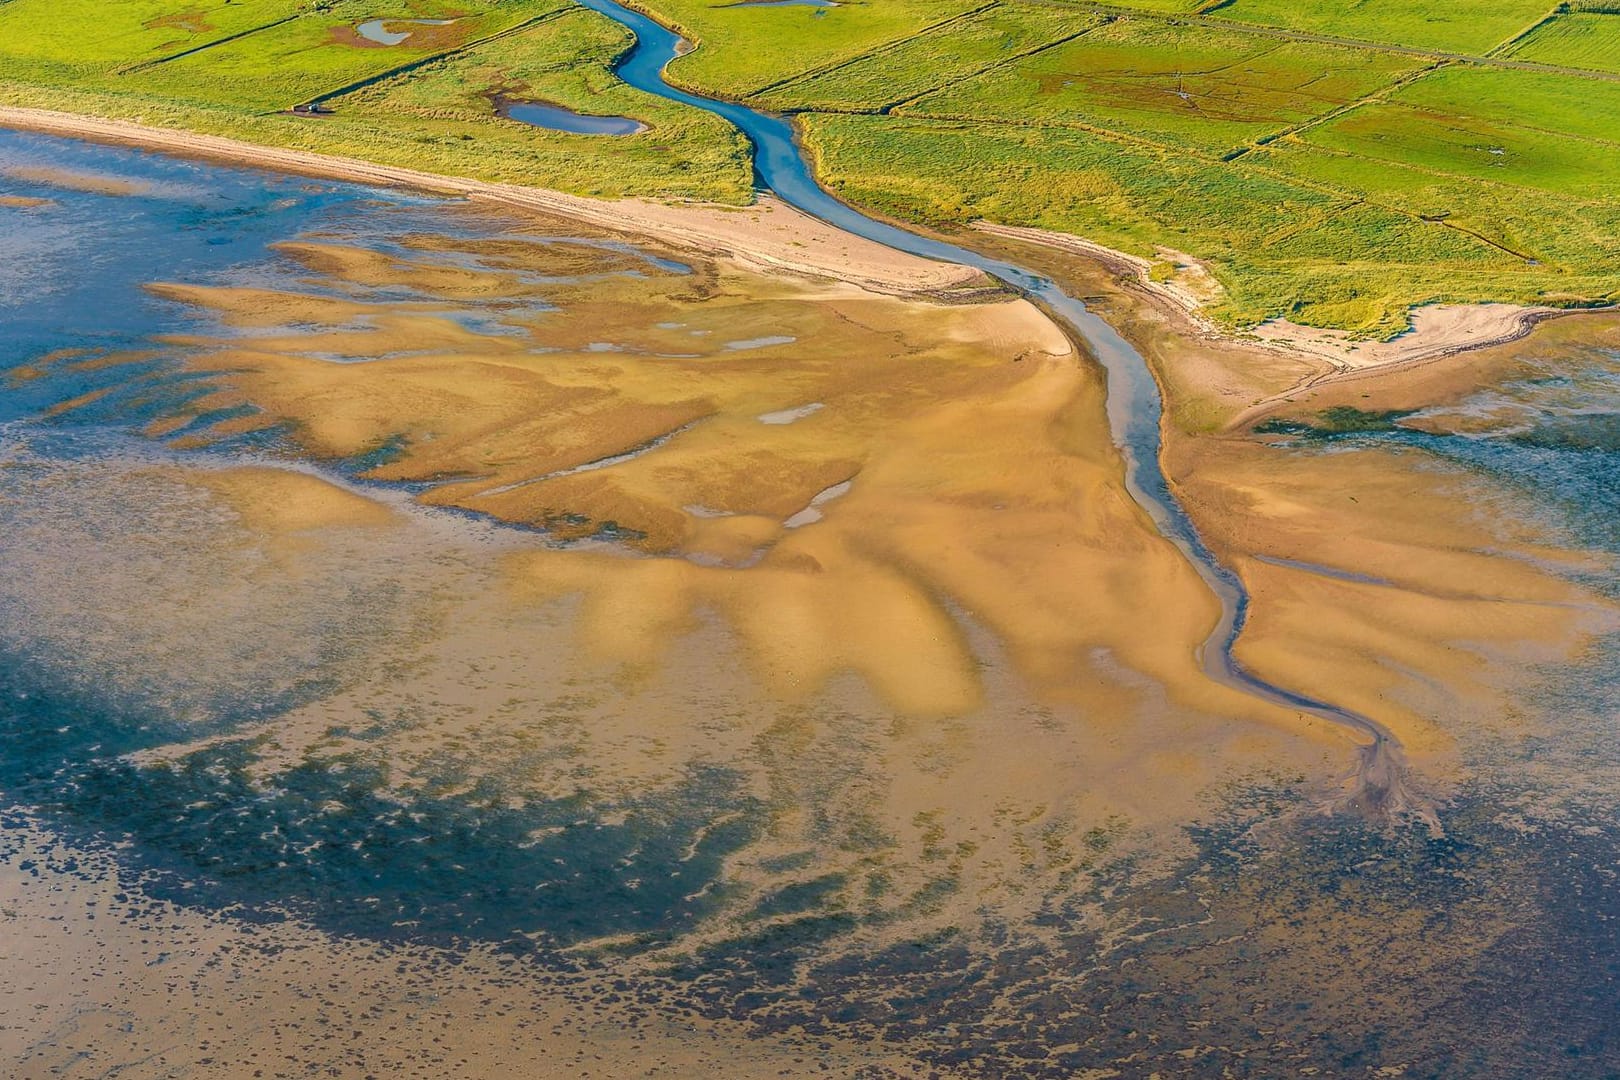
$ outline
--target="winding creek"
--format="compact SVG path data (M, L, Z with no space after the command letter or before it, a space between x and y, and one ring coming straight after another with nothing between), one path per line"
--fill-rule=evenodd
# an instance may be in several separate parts
M1073 330L1107 372L1108 415L1114 441L1123 455L1127 488L1164 536L1181 550L1220 601L1223 613L1201 650L1201 663L1211 678L1270 703L1316 716L1366 738L1359 755L1353 806L1368 816L1388 820L1413 815L1438 828L1432 809L1409 789L1401 745L1385 727L1371 718L1275 684L1246 669L1233 653L1247 619L1249 595L1240 577L1214 555L1175 496L1160 463L1162 404L1157 386L1143 357L1112 327L1048 279L1019 266L873 219L835 198L816 182L789 120L732 102L692 94L668 83L664 68L688 47L684 39L651 18L609 0L579 0L585 6L623 25L635 35L635 43L616 65L617 76L638 89L717 114L738 127L753 144L756 182L789 204L850 233L917 256L967 265L980 270L1034 301Z

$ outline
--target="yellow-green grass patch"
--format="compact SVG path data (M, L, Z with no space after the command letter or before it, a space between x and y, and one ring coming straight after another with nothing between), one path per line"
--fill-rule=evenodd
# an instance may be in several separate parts
M1528 70L1458 65L1436 71L1404 87L1388 99L1393 102L1464 117L1476 118L1587 138L1620 142L1620 83Z
M97 0L11 0L0 7L0 56L20 67L30 62L88 74L119 65L152 61L300 14L308 5L296 0L121 0L113 4Z
M1531 288L1517 283L1493 285L1524 262L1460 231L1427 223L1394 209L1340 196L1263 171L1114 142L1085 132L863 116L806 116L807 140L827 181L845 198L905 217L944 224L983 219L1073 233L1148 257L1161 244L1206 260L1229 294L1212 315L1238 327L1283 314L1370 333L1389 333L1403 326L1407 306L1450 292L1460 273L1496 298L1522 297ZM970 155L979 167L964 171L959 163Z
M1313 145L1357 155L1372 162L1388 161L1448 174L1591 199L1609 199L1620 184L1620 85L1593 83L1530 72L1454 70L1417 80L1383 102L1357 109L1308 132L1303 138Z
M1309 181L1363 192L1370 201L1432 222L1435 227L1469 231L1525 258L1507 268L1510 272L1557 273L1563 278L1545 285L1545 298L1604 297L1620 289L1620 276L1614 273L1613 251L1620 250L1620 203L1604 199L1576 200L1565 194L1526 188L1507 189L1425 169L1369 160L1288 139L1251 154L1248 162Z

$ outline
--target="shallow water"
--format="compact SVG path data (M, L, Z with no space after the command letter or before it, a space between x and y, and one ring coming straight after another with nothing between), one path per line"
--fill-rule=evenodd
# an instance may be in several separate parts
M1042 368L944 351L928 337L952 312L866 297L798 299L789 286L441 201L20 135L0 135L0 161L118 179L130 195L6 178L0 188L52 203L6 214L0 435L0 795L6 805L0 959L31 981L0 989L0 1050L38 1073L92 1056L141 1076L255 1052L388 1075L443 1056L442 1070L517 1075L581 1030L625 1072L658 1058L676 1075L774 1075L826 1059L836 1068L1068 1077L1089 1068L1207 1074L1606 1075L1616 1059L1610 977L1620 776L1615 652L1495 660L1510 695L1422 698L1461 740L1445 839L1302 812L1345 769L1345 744L1247 714L1234 698L1192 698L1115 634L1194 641L1151 580L1190 572L1156 547L1105 459L1101 394L1072 358ZM1470 539L1470 514L1531 529L1571 557L1556 577L1608 589L1614 537L1613 355L1571 347L1470 398L1351 435L1271 435L1278 478L1365 454ZM642 386L675 401L736 395L682 434L675 415L605 458L582 442L565 478L538 461L553 432L520 430L521 454L477 442L482 464L576 510L603 496L627 524L638 482L668 484L698 523L793 548L791 564L699 565L709 534L662 554L602 528L580 535L431 501L447 480L409 471L478 400L436 413L436 401L523 366L557 381L556 413ZM416 423L340 454L311 451L309 426L424 357L461 359L426 374L430 395L375 400ZM978 703L905 709L874 687L944 642L970 659L918 669L927 688L966 672ZM1277 570L1333 588L1403 592L1352 559ZM276 360L274 371L346 378L287 401L277 379L227 393L243 369ZM729 471L794 499L744 515L707 478ZM874 402L887 402L845 460L813 457ZM809 683L821 634L852 643L831 679ZM1409 695L1450 670L1410 660ZM1015 462L986 471L975 454L1006 443ZM659 344L679 339L701 354L675 362ZM873 325L830 348L853 315ZM902 582L917 606L882 604ZM1526 557L1504 534L1502 568ZM1055 517L1115 504L1113 517Z

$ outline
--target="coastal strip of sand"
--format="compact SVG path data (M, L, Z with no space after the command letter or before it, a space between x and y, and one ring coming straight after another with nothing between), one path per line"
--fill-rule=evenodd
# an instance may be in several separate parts
M40 109L0 107L0 126L131 146L300 174L387 187L404 187L517 207L579 221L611 231L646 237L680 248L732 259L750 269L836 279L876 292L905 296L944 294L985 284L984 276L969 267L912 256L844 232L767 195L748 208L686 202L663 203L637 199L601 200L544 189L434 174L309 151L259 145L211 135Z

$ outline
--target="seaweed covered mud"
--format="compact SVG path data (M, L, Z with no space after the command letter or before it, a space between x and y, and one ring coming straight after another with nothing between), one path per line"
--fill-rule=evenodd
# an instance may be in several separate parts
M1237 657L1261 679L1371 716L1404 745L1413 778L1445 827L1335 813L1361 742L1340 725L1209 677L1199 652L1223 613L1208 584L1129 490L1103 372L1033 304L973 281L883 292L554 218L29 136L4 137L7 335L0 465L0 788L6 809L1 957L29 976L0 992L0 1049L29 1076L90 1059L126 1075L450 1071L500 1076L544 1053L580 1072L775 1075L825 1066L848 1075L1071 1075L1087 1070L1460 1074L1488 1066L1599 1076L1612 1055L1601 994L1609 905L1597 869L1568 889L1570 866L1599 866L1614 853L1613 534L1593 501L1615 461L1604 418L1614 353L1607 322L1556 323L1464 370L1447 360L1374 390L1348 382L1229 428L1255 402L1299 384L1314 359L1206 340L1093 264L1008 240L1004 254L1089 299L1153 364L1166 389L1165 470L1192 522L1252 598ZM1516 1018L1465 1049L1452 1036L1483 1014Z

